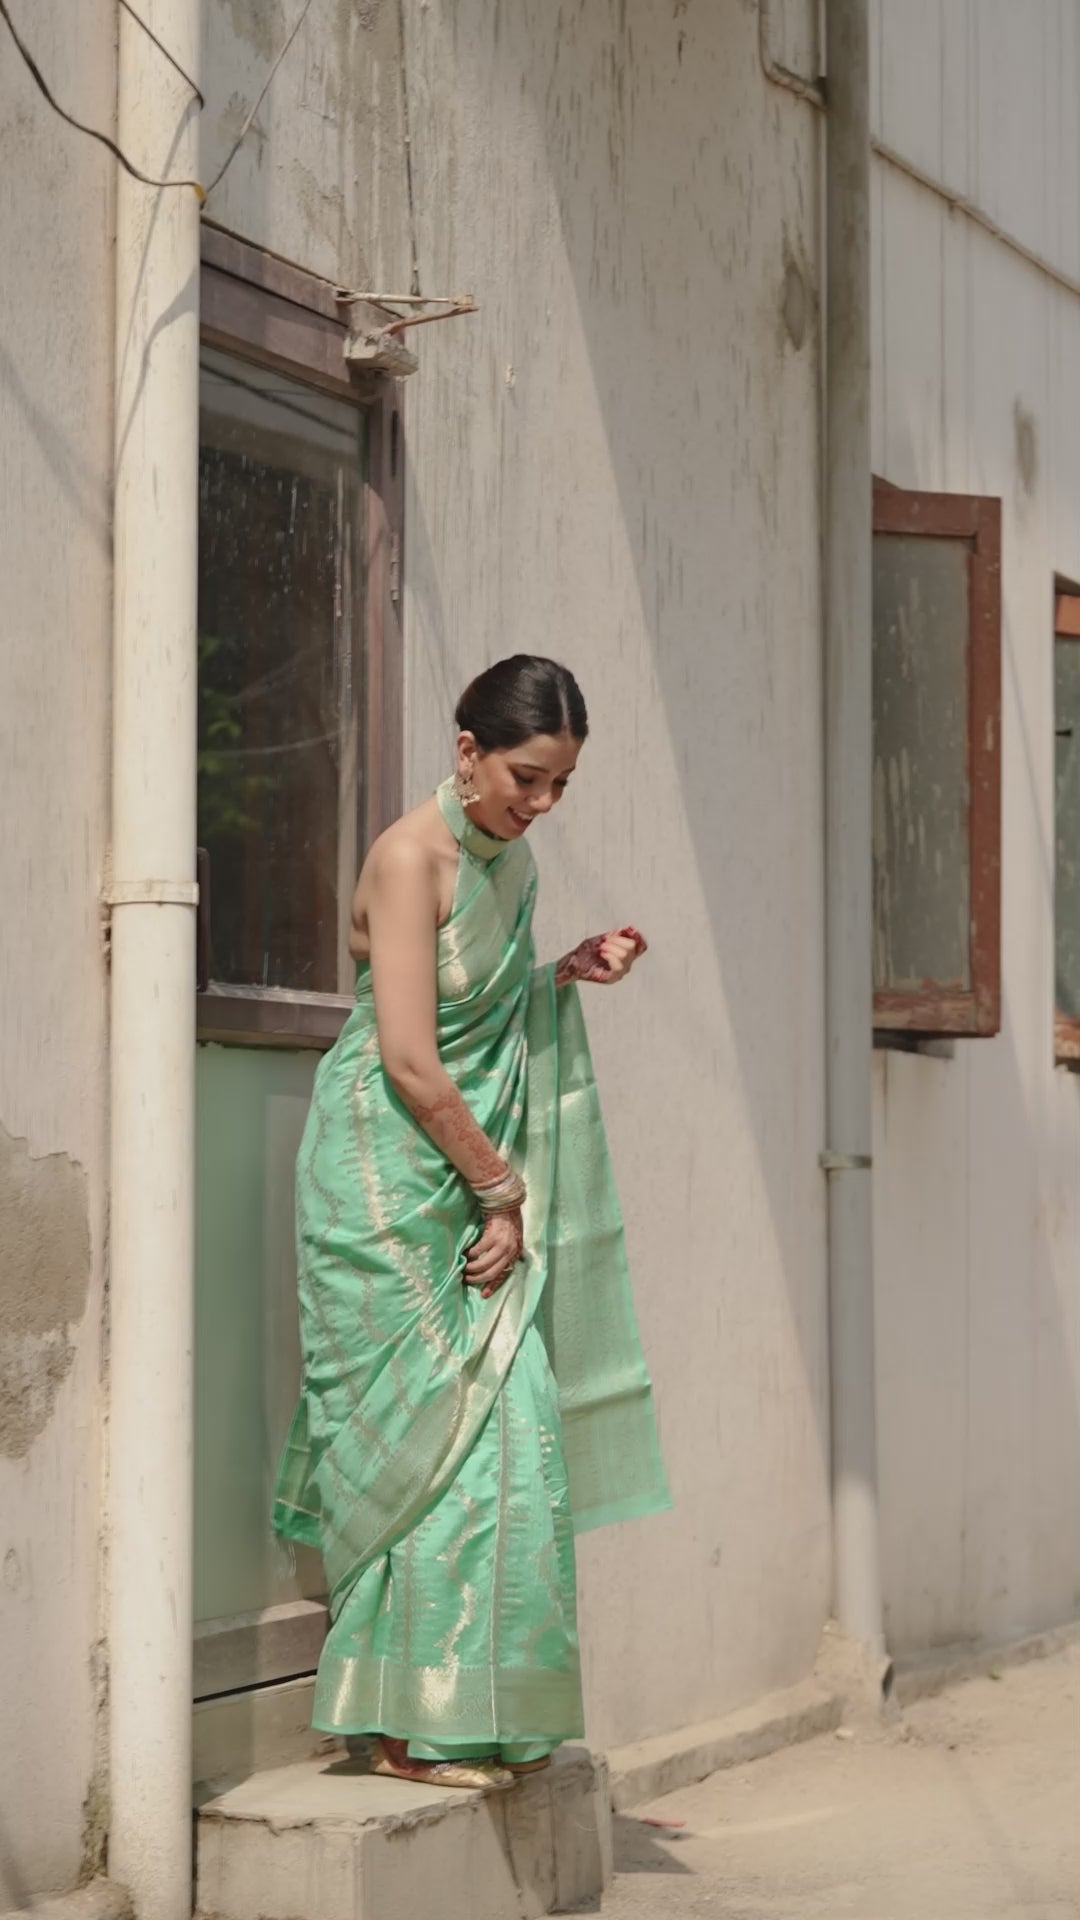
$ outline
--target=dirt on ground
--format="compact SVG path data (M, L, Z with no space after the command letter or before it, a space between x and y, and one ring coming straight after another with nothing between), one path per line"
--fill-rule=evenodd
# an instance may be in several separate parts
M1002 1670L916 1704L869 1730L846 1729L709 1779L617 1818L617 1879L602 1904L603 1920L883 1920L1080 1920L1080 1640L1049 1658Z

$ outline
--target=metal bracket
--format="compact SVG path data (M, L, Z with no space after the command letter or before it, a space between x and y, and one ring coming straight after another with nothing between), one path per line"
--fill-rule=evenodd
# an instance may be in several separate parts
M104 904L110 908L128 905L164 904L197 907L199 903L199 888L196 883L158 880L113 883L103 894Z
M819 1156L819 1167L827 1174L858 1170L870 1170L873 1165L873 1156L861 1154L852 1155L831 1151L824 1151Z

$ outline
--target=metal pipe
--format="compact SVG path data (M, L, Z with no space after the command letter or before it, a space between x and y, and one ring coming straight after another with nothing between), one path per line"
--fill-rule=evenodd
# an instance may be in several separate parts
M824 641L826 942L826 1070L829 1285L834 1543L834 1612L841 1630L876 1653L884 1647L878 1528L871 1168L872 1004L871 776L872 772L870 356L870 168L868 0L826 0L827 117Z
M801 98L819 109L823 109L826 103L823 79L810 80L778 62L772 53L771 0L758 0L759 54L763 72L768 80Z
M873 137L871 147L874 155L944 202L951 212L960 214L1063 290L1074 296L1080 296L1080 280L1028 246L1015 235L1003 227L974 202L934 178L880 139Z
M116 304L111 962L111 1140L108 1646L110 1770L109 1874L131 1894L137 1920L189 1920L192 1904L191 1788L194 1066L196 668L199 225L197 196L188 188L151 189L118 175ZM118 140L161 177L198 174L197 100L126 10L118 8ZM142 12L180 67L197 77L201 51L201 0L149 0Z
M877 136L871 136L871 151L878 158L942 200L953 212L961 214L1057 285L1074 296L1080 295L1080 280L1030 247L1015 234L1003 227L982 208L962 194L936 179ZM776 60L772 52L771 0L758 0L759 54L763 73L768 81L823 112L828 104L825 77L812 80L791 70Z

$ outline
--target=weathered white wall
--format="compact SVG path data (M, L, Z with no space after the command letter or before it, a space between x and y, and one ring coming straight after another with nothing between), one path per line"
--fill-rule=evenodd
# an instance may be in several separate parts
M408 778L418 795L447 765L452 697L476 666L516 646L557 651L577 668L593 709L593 738L562 816L540 835L546 949L626 915L647 927L654 951L627 992L588 1002L677 1511L582 1544L592 1737L611 1742L719 1711L806 1670L827 1605L828 1518L821 1136L821 933L817 422L818 137L812 111L766 86L757 63L755 8L690 0L407 0L407 61L419 261L427 290L475 292L480 314L424 331L409 403ZM1005 508L1005 1032L945 1059L879 1057L876 1121L882 1484L890 1637L897 1647L1033 1628L1080 1605L1080 1417L1077 1410L1080 1087L1052 1066L1052 572L1080 578L1080 315L1077 300L882 164L875 184L875 466L895 483L1000 492ZM71 1881L96 1862L102 1824L98 1558L104 1246L105 982L96 905L107 829L112 164L51 115L13 56L0 67L0 422L3 580L0 979L6 1022L0 1065L0 1637L5 1738L0 1756L0 1906ZM877 132L1074 275L1080 271L1080 30L1076 0L875 0ZM392 292L410 276L396 6L318 1L210 215L337 282ZM224 153L293 17L281 0L207 0L206 172ZM112 123L114 7L41 0L26 31L61 99L98 126ZM795 63L810 52L809 5L779 8L782 52Z
M561 819L539 834L545 949L632 916L649 932L654 952L626 992L587 1003L677 1510L582 1544L591 1736L613 1742L711 1715L804 1673L827 1611L829 1541L821 1115L821 852L817 417L818 131L812 110L766 86L758 62L756 8L682 0L598 0L558 8L542 0L410 0L405 9L417 246L425 291L475 293L481 312L422 331L407 420L408 787L416 797L449 765L452 704L463 682L484 663L516 648L555 652L577 669L592 707L593 737ZM396 7L333 9L317 0L309 30L323 45L283 66L259 141L210 203L221 223L329 277L392 292L409 283ZM209 7L207 150L220 150L249 99L282 10L220 0ZM781 25L797 47L802 5Z
M99 1652L100 1397L105 1236L105 978L98 907L107 810L112 336L112 162L49 112L6 38L0 63L0 532L0 696L4 749L0 757L0 993L4 1035L0 1058L0 1453L0 1909L27 1904L29 1894L72 1884L99 1861L104 1815L99 1716L105 1674ZM107 0L46 0L20 15L30 45L59 97L77 115L107 129L113 121L115 7Z
M898 485L1001 495L1003 506L1003 1034L991 1042L959 1043L951 1060L879 1054L876 1071L876 1218L883 1545L890 1644L898 1650L981 1636L1004 1637L1074 1616L1080 1596L1080 1081L1053 1066L1053 572L1080 579L1080 301L881 161L874 184L874 456L876 471ZM876 134L1073 277L1080 274L1080 8L1074 0L877 0L874 117Z
M758 63L755 9L665 5L473 4L413 10L410 75L425 106L415 145L421 261L432 286L475 290L482 314L425 342L409 429L414 485L408 530L410 775L417 794L447 765L452 697L477 665L519 648L564 656L582 678L594 733L559 821L536 839L543 875L542 951L633 918L654 941L649 960L624 994L587 999L676 1513L582 1543L583 1620L593 1737L611 1742L701 1718L802 1674L811 1662L827 1605L828 1535L821 1146L821 938L815 126L810 109L767 88ZM797 349L783 323L784 295L804 331Z
M390 0L317 0L270 89L253 128L206 205L206 218L243 237L270 247L296 263L356 292L408 290L410 273L405 208L398 9ZM208 104L202 123L202 178L211 181L225 160L298 15L290 0L204 0L203 84Z

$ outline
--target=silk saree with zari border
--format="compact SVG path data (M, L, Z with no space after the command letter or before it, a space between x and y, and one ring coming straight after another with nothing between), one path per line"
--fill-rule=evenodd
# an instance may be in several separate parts
M447 782L437 800L461 848L452 912L438 934L438 1053L481 1127L527 1182L523 1259L489 1300L461 1281L465 1256L482 1223L472 1192L398 1098L381 1067L369 966L359 966L355 1010L319 1069L297 1166L297 1245L303 1384L278 1477L272 1522L282 1536L318 1547L326 1565L331 1623L319 1663L313 1723L338 1734L383 1733L411 1741L410 1752L431 1758L494 1750L507 1759L530 1758L583 1731L575 1590L574 1533L670 1505L630 1291L622 1226L576 986L555 987L553 967L535 968L531 927L537 876L528 846L494 840L470 821Z

